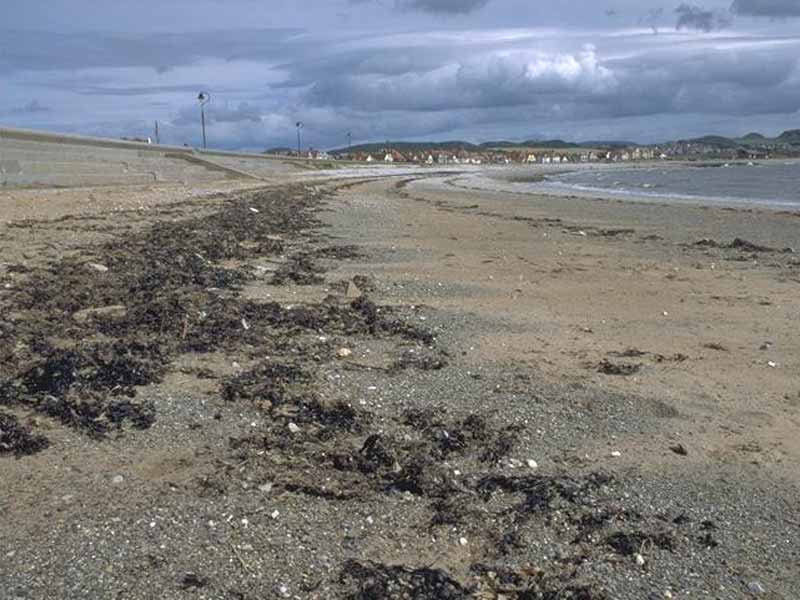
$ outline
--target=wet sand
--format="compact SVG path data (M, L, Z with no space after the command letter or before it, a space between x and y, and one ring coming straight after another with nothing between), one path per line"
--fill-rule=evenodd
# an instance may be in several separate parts
M792 598L799 587L800 510L797 506L800 408L800 260L797 216L788 214L464 190L455 174L317 182L316 189L217 190L146 191L149 204L123 190L95 190L90 210L77 191L3 192L7 210L0 228L1 383L10 381L0 405L28 435L46 437L50 446L27 455L0 454L3 475L0 571L8 597L405 598ZM161 297L124 299L125 286L145 275L151 251L142 241L160 223L189 223L183 237L198 245L204 231L225 242L218 258L206 258L211 249L176 243L170 257L193 277L185 281L174 268L165 274L163 295L175 298L158 329L135 321L163 304ZM124 383L125 398L153 423L127 418L94 436L82 422L52 410L52 393L73 411L85 400L107 413L121 402L102 365L79 358L115 342L151 379ZM93 373L54 391L29 374L68 349ZM20 293L64 272L80 274L69 310L49 298L24 303ZM113 256L106 305L126 304L127 315L102 314L75 325L75 309L97 308L102 286L85 263L104 264ZM112 210L122 196L129 211Z

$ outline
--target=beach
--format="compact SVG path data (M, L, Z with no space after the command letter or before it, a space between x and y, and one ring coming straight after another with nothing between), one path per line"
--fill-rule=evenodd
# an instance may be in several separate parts
M465 174L413 168L401 175L292 174L260 182L0 192L0 413L18 435L1 456L0 598L505 598L510 599L795 598L799 588L800 335L800 212L777 210L474 189Z

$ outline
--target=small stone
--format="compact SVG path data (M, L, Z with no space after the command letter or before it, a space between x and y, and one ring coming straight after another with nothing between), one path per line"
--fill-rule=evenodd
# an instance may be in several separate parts
M247 331L250 329L250 325L249 324L244 317L243 319L242 317L241 323L245 331Z
M123 483L124 479L124 477L120 475L117 475L112 478L112 483L117 485Z
M354 283L351 280L348 284L346 292L346 297L355 299L359 297L363 294L359 287Z
M777 363L773 361L770 361L766 364L768 364L768 366L772 368L776 368L778 365Z
M749 592L754 595L758 595L765 594L766 590L762 584L758 581L755 580L748 583L747 586Z
M372 516L368 516L366 519L367 523L371 525L374 524L374 520Z
M280 515L280 513L278 510L274 510L270 515L273 520L277 519Z
M288 424L288 428L291 433L296 434L300 432L300 428L299 426L292 422Z
M622 453L619 451L612 451L610 455L614 458L618 458L622 456Z
M252 213L257 214L261 213L260 212L259 210L253 207L249 207L249 209Z
M468 544L468 540L464 537L461 537L459 540L459 544L462 546L466 546Z
M638 567L639 566L644 566L645 562L645 558L639 553L635 553L635 561Z
M538 468L538 464L535 460L531 459L530 458L527 462L527 466L531 469L536 469Z
M88 268L97 272L101 273L105 273L109 271L108 267L102 264L96 263L87 263L87 268Z
M337 352L337 357L342 358L346 358L351 356L352 355L352 351L351 349L342 347L344 348L340 348Z
M668 590L666 590L663 595L664 598L669 600L673 598L673 594Z
M270 481L267 483L263 484L258 487L258 490L263 493L270 493L272 489L273 485Z

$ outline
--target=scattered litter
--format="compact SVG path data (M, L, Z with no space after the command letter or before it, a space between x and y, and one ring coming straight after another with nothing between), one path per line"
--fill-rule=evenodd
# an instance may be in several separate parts
M688 455L688 451L684 445L682 444L675 444L677 445L670 446L670 450L674 453L681 456L686 456Z

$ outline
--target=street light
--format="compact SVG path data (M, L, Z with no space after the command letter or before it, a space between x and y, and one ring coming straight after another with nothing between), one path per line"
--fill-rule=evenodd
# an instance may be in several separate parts
M352 144L352 134L349 130L347 133L348 143L348 150L351 148Z
M302 122L298 121L296 124L297 134L297 145L298 157L302 156L301 155L301 130L303 126Z
M207 146L206 141L206 133L205 120L204 107L211 99L210 95L206 92L200 92L197 99L200 104L201 110L202 136L204 150Z

